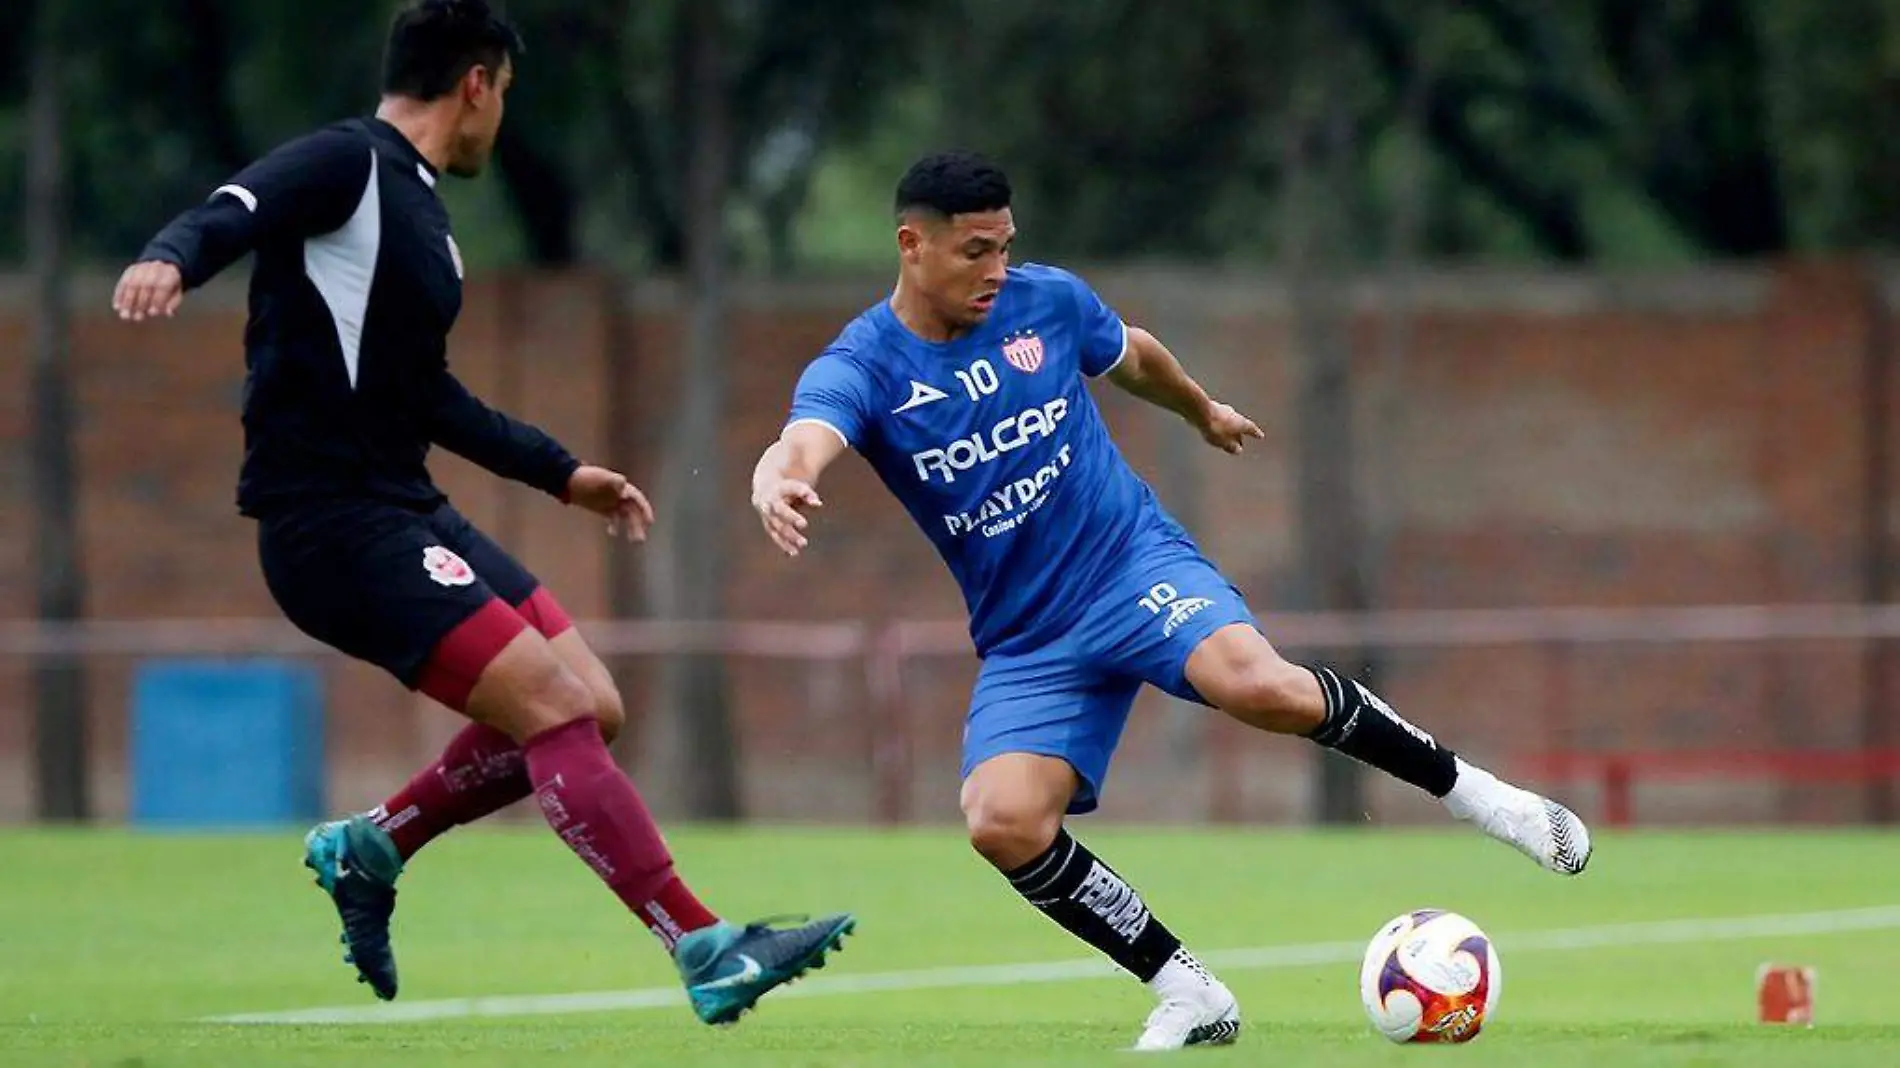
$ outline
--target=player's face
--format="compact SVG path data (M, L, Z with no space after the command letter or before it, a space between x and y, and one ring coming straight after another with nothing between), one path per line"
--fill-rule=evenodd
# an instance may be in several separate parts
M459 177L474 177L483 170L495 146L505 111L505 96L514 78L512 62L505 58L498 71L476 66L465 76L462 89L465 106L453 156L446 170Z
M916 288L945 323L966 329L987 319L1005 281L1011 246L1016 232L1011 211L1007 208L989 212L960 214L949 219L907 221L899 232L900 252Z

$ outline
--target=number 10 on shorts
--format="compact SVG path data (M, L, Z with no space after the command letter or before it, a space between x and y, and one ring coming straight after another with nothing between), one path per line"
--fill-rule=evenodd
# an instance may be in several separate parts
M1178 599L1178 591L1170 583L1160 582L1150 588L1147 594L1138 599L1138 603L1155 615L1160 615L1166 607Z

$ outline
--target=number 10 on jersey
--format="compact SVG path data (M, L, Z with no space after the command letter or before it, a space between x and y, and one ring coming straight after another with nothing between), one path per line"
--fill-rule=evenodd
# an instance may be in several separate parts
M953 372L965 389L971 400L975 401L997 392L1000 387L1000 380L992 364L986 359L979 359L966 370L960 370Z

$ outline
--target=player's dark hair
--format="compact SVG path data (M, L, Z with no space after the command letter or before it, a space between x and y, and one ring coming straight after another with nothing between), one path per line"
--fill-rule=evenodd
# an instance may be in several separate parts
M481 66L498 73L505 59L519 58L525 47L517 28L484 0L419 0L404 7L395 15L389 33L383 66L382 93L429 101L449 94L472 67Z
M1011 206L1012 191L1008 178L1001 169L979 154L963 151L935 153L918 160L906 172L898 184L895 199L895 210L899 216L921 210L946 218L968 213L1002 210Z

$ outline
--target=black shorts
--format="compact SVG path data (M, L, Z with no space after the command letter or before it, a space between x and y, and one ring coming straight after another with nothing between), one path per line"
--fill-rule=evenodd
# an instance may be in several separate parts
M410 689L421 689L458 708L459 703L436 692L428 677L447 646L463 645L454 668L466 677L460 697L499 649L529 625L550 634L569 625L564 612L543 592L536 577L445 502L428 513L389 504L358 500L317 503L267 517L259 521L259 553L268 589L289 620L312 637L348 655L384 668Z

